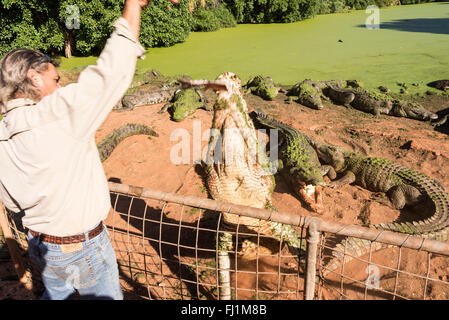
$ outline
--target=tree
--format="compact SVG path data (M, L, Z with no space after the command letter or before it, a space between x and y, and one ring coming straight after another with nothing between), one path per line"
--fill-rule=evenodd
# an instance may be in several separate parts
M63 47L64 38L59 26L59 22L55 13L55 9L57 6L57 2L49 0L32 0L28 1L22 0L1 0L0 5L0 24L2 27L0 30L0 56L15 48L24 48L37 49L51 53L59 52Z
M235 17L238 23L257 23L292 22L306 19L315 16L321 8L323 0L224 0L224 1Z
M170 46L176 43L185 41L191 32L193 25L193 19L189 9L189 0L179 0L179 4L173 6L168 0L153 0L147 9L142 12L142 21L141 26L140 41L142 45L147 47Z
M113 21L120 17L125 0L63 0L59 1L58 16L60 23L60 27L64 34L66 54L70 51L67 47L70 46L76 54L81 55L99 54L109 36L112 31L112 25Z
M78 55L86 55L99 54L112 31L112 22L121 15L125 0L62 0L58 1L50 0L0 0L0 23L2 27L0 31L0 55L3 55L10 50L18 47L39 50L53 55L64 53L68 58L74 53ZM142 15L141 41L143 45L148 47L159 46L169 46L185 40L189 35L193 21L188 8L188 0L180 0L180 5L171 5L167 0L154 0Z

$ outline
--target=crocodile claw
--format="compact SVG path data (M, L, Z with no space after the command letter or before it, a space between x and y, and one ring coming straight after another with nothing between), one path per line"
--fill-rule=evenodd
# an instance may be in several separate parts
M322 186L307 185L303 188L301 188L299 192L303 199L311 209L317 213L322 213L323 209L322 200Z

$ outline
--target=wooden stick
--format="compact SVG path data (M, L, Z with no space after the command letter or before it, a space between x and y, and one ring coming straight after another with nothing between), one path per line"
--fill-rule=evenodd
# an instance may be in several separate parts
M216 80L190 80L181 79L177 80L181 83L181 87L184 89L192 87L199 87L203 86L207 89L210 89L218 91L229 91L227 86L227 82L226 81Z
M16 241L10 229L6 214L6 211L2 203L0 201L0 227L2 228L3 232L9 251L11 257L17 274L20 282L24 285L27 290L32 290L32 285L31 276L30 272L26 271L24 267L20 252L17 246Z

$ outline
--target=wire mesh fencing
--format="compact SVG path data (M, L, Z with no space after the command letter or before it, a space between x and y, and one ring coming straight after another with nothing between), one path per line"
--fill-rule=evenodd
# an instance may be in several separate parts
M326 221L313 217L303 217L281 212L258 209L223 203L217 201L110 183L114 211L106 222L110 229L125 284L123 288L135 297L151 299L356 299L449 299L449 244L413 236ZM302 244L300 252L293 252L286 242L276 240L268 234L248 230L244 224L237 223L233 230L222 228L223 213L234 213L243 218L248 217L293 225L298 229ZM354 237L361 240L363 245L356 250L336 246L347 237ZM232 237L232 248L220 248L220 240L224 234ZM229 264L220 263L220 254L229 255Z
M314 217L299 216L288 213L246 207L207 199L164 192L119 184L109 183L112 209L105 222L117 256L122 286L126 299L184 300L249 299L267 300L332 299L449 299L449 243L435 241L413 236L327 221ZM258 229L248 229L244 222L248 217L258 219L261 225L266 221L295 226L298 232L300 247L293 250L283 238L279 241L269 234ZM23 252L27 248L26 237L18 215L9 213L8 218L10 229ZM240 218L234 226L223 225L223 214L237 214ZM338 246L347 236L360 242L360 247Z

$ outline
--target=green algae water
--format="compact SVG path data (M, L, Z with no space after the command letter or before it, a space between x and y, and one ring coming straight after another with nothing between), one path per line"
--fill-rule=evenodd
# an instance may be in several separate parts
M169 76L187 74L194 78L213 79L226 70L239 74L244 81L257 74L269 75L279 84L290 85L307 78L324 80L331 79L360 79L369 87L376 87L382 84L393 88L398 82L423 84L438 79L449 78L449 2L418 5L391 7L380 9L380 29L367 29L365 23L370 14L362 10L348 13L323 15L304 21L287 24L251 24L239 25L234 28L205 33L197 32L190 35L186 42L167 48L152 48L148 50L146 59L137 63L138 73L154 68ZM69 69L75 66L94 62L95 58L62 59L61 69Z

